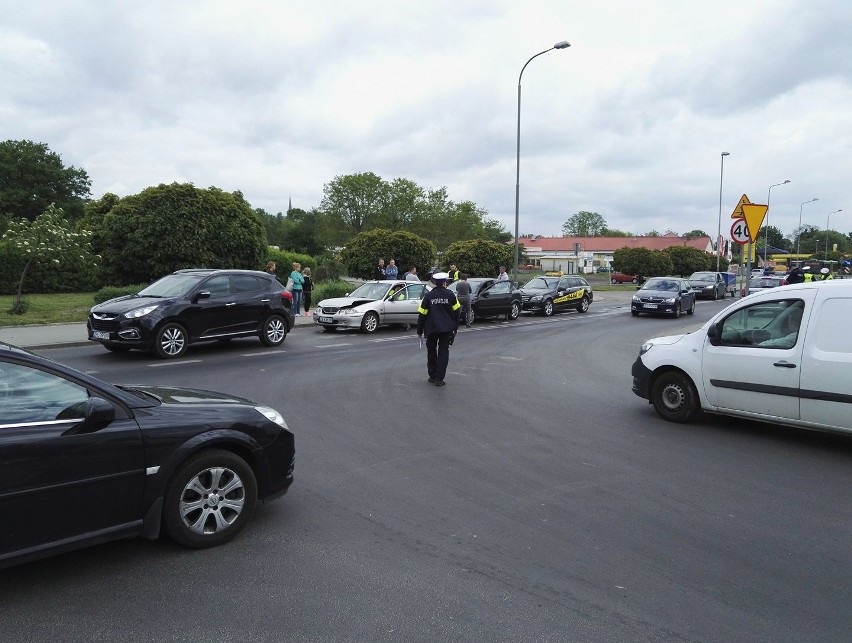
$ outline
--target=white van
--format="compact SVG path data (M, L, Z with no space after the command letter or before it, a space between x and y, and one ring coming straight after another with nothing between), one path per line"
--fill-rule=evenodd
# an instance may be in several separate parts
M644 343L632 368L634 393L650 402L661 417L672 422L687 422L701 410L806 428L852 432L852 280L830 280L784 286L757 292L727 307L693 333L653 339Z

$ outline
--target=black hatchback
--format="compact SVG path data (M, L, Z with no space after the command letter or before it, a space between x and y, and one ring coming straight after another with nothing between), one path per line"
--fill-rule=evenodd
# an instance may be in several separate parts
M278 411L245 399L214 392L163 386L114 386L77 370L0 342L0 517L0 567L94 544L134 536L157 537L162 530L180 544L197 549L225 543L245 526L258 502L285 494L293 480L294 438Z
M137 349L153 350L160 358L174 358L183 355L190 344L211 340L226 341L237 337L258 336L266 346L279 346L295 323L292 296L274 276L263 272L243 270L190 269L177 271L160 279L136 294L113 299L94 306L88 317L88 338L115 352Z

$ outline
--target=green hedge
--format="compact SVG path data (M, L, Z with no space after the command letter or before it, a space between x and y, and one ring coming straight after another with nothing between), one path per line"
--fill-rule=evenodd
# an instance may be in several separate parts
M76 256L56 256L59 263L49 262L35 262L29 266L24 283L23 294L33 293L83 292L95 290L102 285L100 269ZM15 249L4 243L0 243L0 294L14 294L17 290L20 278L27 261L27 257Z
M93 297L94 303L98 304L111 299L127 295L135 294L147 286L149 284L135 284L137 285L120 286L122 287L109 286L102 288L95 293Z

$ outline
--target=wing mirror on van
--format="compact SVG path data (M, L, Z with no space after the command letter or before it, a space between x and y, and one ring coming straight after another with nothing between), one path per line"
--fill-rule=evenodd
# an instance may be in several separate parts
M719 322L710 326L707 332L707 336L709 340L712 345L716 346L720 344L721 332L721 327L720 329L721 322Z

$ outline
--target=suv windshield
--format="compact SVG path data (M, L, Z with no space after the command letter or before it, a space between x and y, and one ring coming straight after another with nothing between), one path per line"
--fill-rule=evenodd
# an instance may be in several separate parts
M524 285L523 288L528 289L537 289L546 290L551 288L555 280L550 281L545 279L546 278L538 277L531 280Z
M390 285L386 283L365 283L352 292L349 296L355 298L360 298L374 300L382 299L388 291Z
M168 275L148 286L138 293L139 296L157 297L162 298L182 296L189 293L197 284L208 276L208 274L182 273Z

